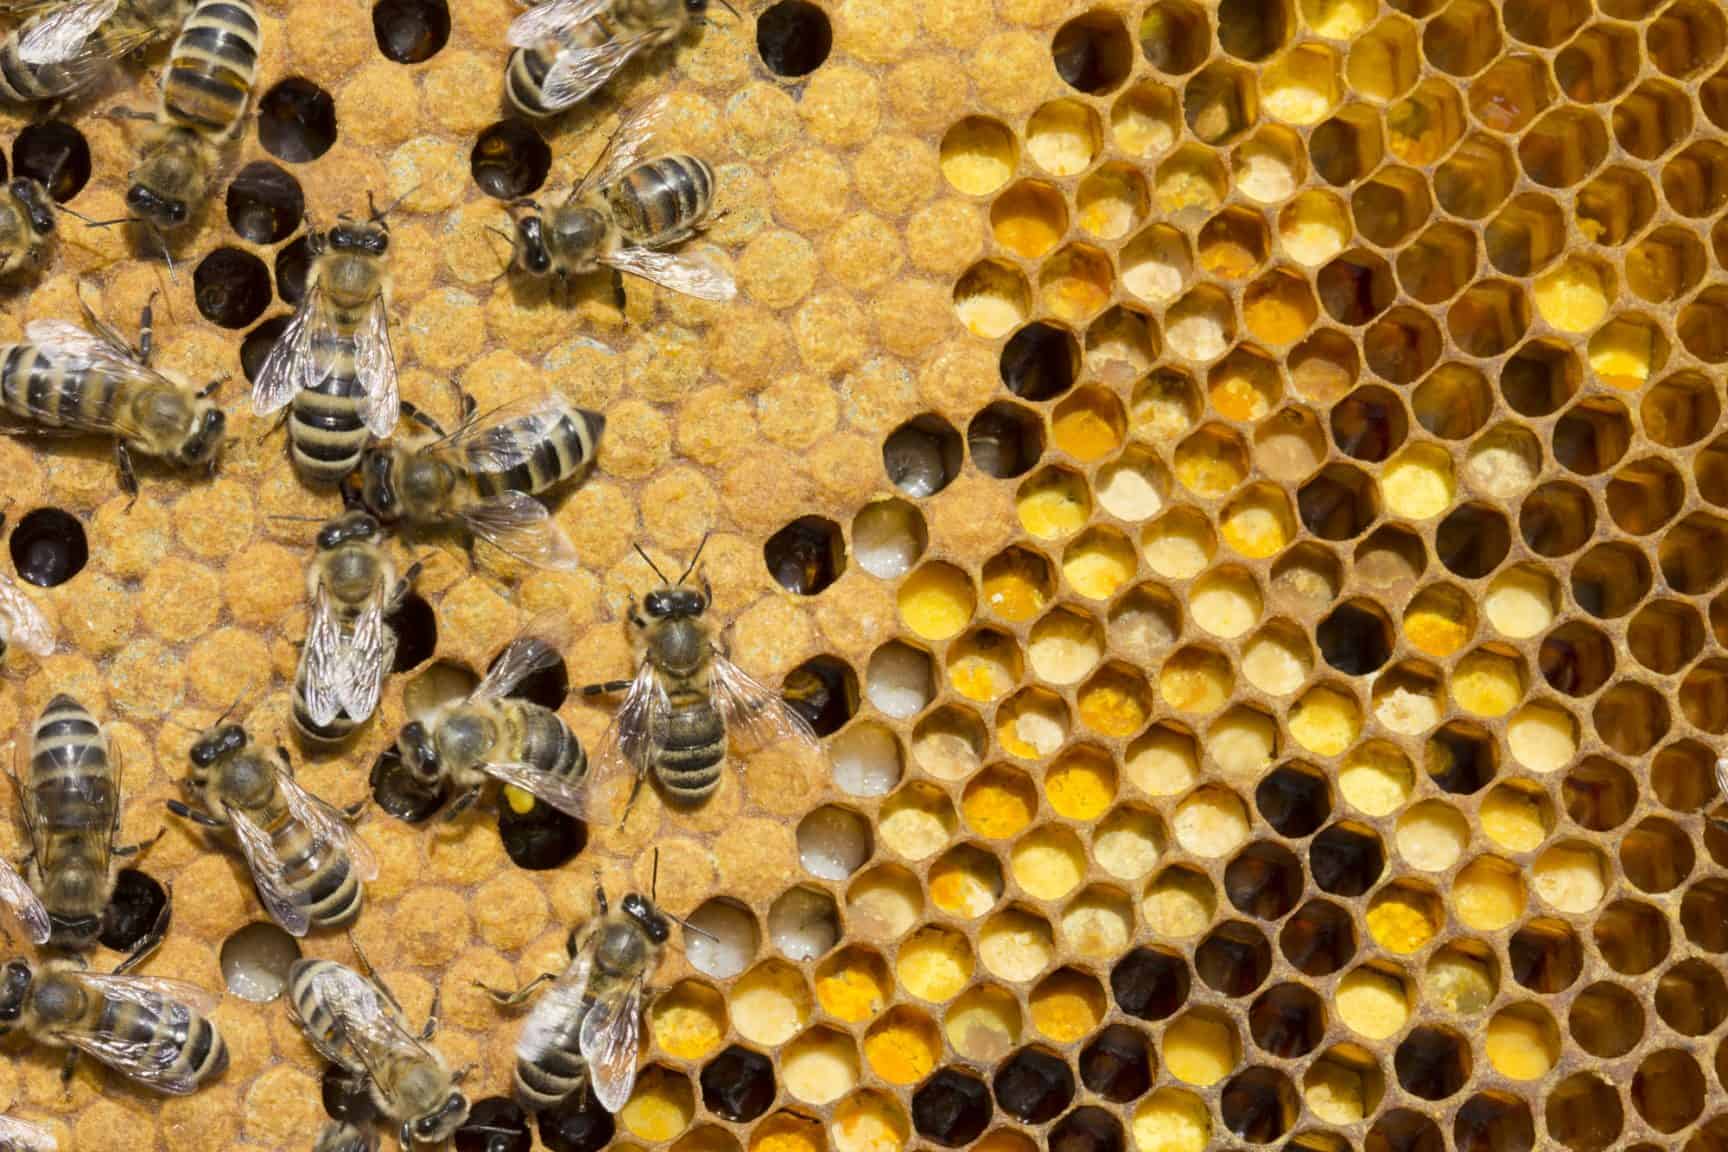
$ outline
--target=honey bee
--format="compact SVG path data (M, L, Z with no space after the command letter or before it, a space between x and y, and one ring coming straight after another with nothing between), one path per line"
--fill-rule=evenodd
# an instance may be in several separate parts
M397 747L408 776L430 796L453 790L456 798L446 813L452 819L474 803L490 778L510 784L571 815L581 815L581 782L587 771L587 758L578 740L555 711L510 695L528 676L557 662L565 639L560 621L540 620L503 650L492 669L469 696L443 705L403 726Z
M218 725L202 735L189 752L193 770L184 784L201 805L201 811L173 799L166 806L176 815L210 829L232 831L246 859L261 902L268 914L291 935L304 936L310 928L344 927L358 916L363 900L362 882L376 878L378 868L370 851L351 828L365 805L339 811L305 791L294 779L285 749L263 752L249 746L248 734L239 724Z
M0 1116L0 1152L57 1152L58 1144L52 1132L36 1124L16 1118Z
M670 933L670 918L639 892L625 895L618 913L610 912L604 891L596 888L597 915L570 933L566 944L570 962L563 974L543 973L512 993L476 983L502 1007L513 1007L527 1000L542 983L554 982L530 1014L517 1043L514 1088L518 1102L530 1112L550 1109L591 1085L597 1099L610 1112L617 1113L629 1098L635 1081L646 982L660 964Z
M314 1144L313 1152L373 1152L378 1146L377 1132L368 1126L364 1128L343 1121L331 1119L326 1122Z
M467 1117L470 1103L457 1086L464 1074L451 1072L442 1055L428 1045L437 1030L437 1000L418 1039L410 1034L400 1005L356 947L356 954L366 976L333 961L304 959L294 962L288 977L290 1008L313 1047L346 1077L365 1084L378 1111L399 1123L399 1146L407 1150L414 1142L435 1143L448 1139ZM354 1143L355 1130L344 1132L327 1127L318 1147L332 1149L370 1146Z
M6 12L26 17L0 44L0 100L19 103L61 100L84 90L106 75L114 62L163 39L178 28L192 6L187 0L27 0L3 6Z
M581 690L584 696L626 692L598 753L596 784L623 770L635 776L624 814L633 804L644 780L653 777L670 803L686 808L702 804L718 789L729 733L753 748L788 742L813 751L819 746L813 730L785 701L726 658L703 618L713 599L705 576L700 591L683 586L701 558L701 546L676 583L670 582L638 545L637 551L663 583L630 609L628 620L639 670L634 679L591 685Z
M416 563L398 579L394 563L383 545L383 530L375 518L362 511L351 511L323 526L317 536L317 553L308 571L308 593L311 604L309 630L296 675L292 715L296 730L313 743L342 742L376 710L384 676L394 660L397 639L385 621L405 599L420 568Z
M23 959L12 959L0 971L0 1036L18 1030L43 1046L69 1050L61 1078L69 1082L79 1054L87 1054L139 1084L164 1093L185 1095L222 1073L230 1062L226 1045L208 1015L218 999L191 983L125 974L126 964L112 974L90 973L73 960L51 960L38 967Z
M4 195L0 197L0 280L27 268L38 265L56 229L56 218L52 200L43 186L32 178L18 177L7 183ZM4 82L4 64L0 60L0 83Z
M556 394L511 401L485 414L475 415L470 402L463 423L450 433L412 405L404 406L411 419L428 432L368 448L358 474L347 481L362 505L382 523L427 526L457 523L500 550L527 563L550 568L571 569L578 563L572 545L536 495L590 468L605 424L600 414L576 408Z
M85 318L94 333L60 320L34 320L25 329L26 343L0 346L0 407L21 426L12 430L114 437L117 469L122 489L135 498L139 490L132 454L159 458L179 468L205 467L213 472L225 429L225 415L210 398L220 379L193 393L151 368L152 334L151 307L145 305L137 350L85 308Z
M121 814L120 770L109 739L90 713L69 696L60 693L49 702L35 724L24 781L9 773L18 794L32 850L21 873L0 859L0 898L12 908L34 942L68 950L84 950L97 942L114 890L120 859L139 856L162 835L142 844L114 847ZM153 928L138 942L130 956L141 959L158 945L166 930L171 904L165 903Z
M162 232L185 226L210 192L223 147L241 131L256 78L261 36L259 21L251 0L197 0L173 45L162 78L158 107L153 115L126 111L119 115L152 122L140 143L125 202L138 218Z
M384 213L375 210L366 222L341 221L326 233L311 233L312 263L298 310L271 350L257 376L253 396L254 412L264 416L292 403L289 418L290 452L299 474L310 483L337 484L360 464L369 436L388 437L395 428L399 413L397 372L388 330L389 275L386 260L390 236Z
M702 22L708 0L548 0L524 11L510 26L506 37L513 50L506 68L506 94L511 105L528 119L547 118L571 108L602 86L639 52L675 42L692 23Z
M55 644L52 627L44 613L9 579L0 574L0 660L12 646L42 657L54 652Z
M517 202L512 267L532 276L578 277L606 267L641 277L669 289L703 299L725 301L737 295L732 275L705 253L675 253L667 250L694 237L706 223L712 210L716 177L707 163L691 155L665 155L641 161L658 109L658 105L622 124L591 169L558 206L544 214L531 199Z

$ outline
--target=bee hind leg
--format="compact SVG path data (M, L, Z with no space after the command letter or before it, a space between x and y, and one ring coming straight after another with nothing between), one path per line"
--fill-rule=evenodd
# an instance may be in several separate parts
M479 981L473 981L473 986L482 990L501 1008L513 1008L527 1000L543 984L556 979L558 974L554 973L542 973L514 991L494 988Z
M446 431L438 421L411 402L404 399L399 401L399 409L402 415L437 435L443 437L447 435Z
M116 440L115 455L120 487L129 497L127 508L128 512L136 502L140 490L129 450L124 440Z
M192 822L206 828L220 828L225 827L222 823L206 813L195 810L181 801L170 799L164 803L169 811L178 817Z
M62 1087L64 1097L70 1099L72 1092L72 1083L77 1067L79 1053L77 1049L69 1049L64 1057L59 1077Z
M141 857L149 851L166 834L166 825L159 827L155 835L144 841L129 845L117 846L111 849L111 856L127 858ZM170 800L170 804L177 803Z

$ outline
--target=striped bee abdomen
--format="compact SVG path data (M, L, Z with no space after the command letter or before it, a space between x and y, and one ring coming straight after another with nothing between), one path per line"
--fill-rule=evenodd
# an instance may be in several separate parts
M549 774L568 779L577 779L586 773L587 759L579 741L555 712L524 702L520 706L522 759L542 769Z
M510 104L524 116L537 119L555 115L571 105L565 102L550 103L544 89L545 79L558 55L565 51L578 51L603 45L611 36L604 21L592 19L561 30L556 36L530 48L518 48L512 51L506 67L506 93Z
M120 398L120 382L110 374L95 372L88 368L64 369L31 343L19 343L0 349L0 400L8 414L27 422L53 428L97 432L113 427L113 411Z
M310 712L306 699L306 684L307 668L303 660L296 674L292 703L292 721L299 732L310 741L327 744L338 744L348 740L360 724L339 709L328 724L318 724Z
M289 417L290 452L297 470L308 482L338 484L359 465L370 435L361 409L366 394L355 369L355 343L351 338L329 337L316 340L310 353L325 370L318 382L295 393Z
M707 218L713 203L714 175L707 163L691 155L670 155L651 160L630 170L607 190L607 198L626 240L635 246L658 247L678 242L686 237Z
M533 1112L548 1110L583 1090L588 1078L587 1065L579 1050L580 1026L592 1000L584 999L583 1011L566 1013L550 1031L547 1046L532 1061L519 1056L515 1064L514 1087L517 1099L524 1109Z
M211 136L228 137L241 123L256 76L260 38L257 14L249 0L201 0L187 19L173 47L163 81L163 107L171 120Z
M284 809L270 829L273 848L282 864L285 878L312 925L320 927L342 927L352 922L358 915L363 901L363 888L346 854L338 848L319 842L302 823L291 818Z
M502 471L485 471L474 458L474 449L468 449L466 461L477 491L484 498L494 498L505 492L536 494L572 476L592 461L596 445L604 426L604 418L595 413L565 405L564 413L549 432L541 434L528 419L506 422L489 431L479 448L500 443L514 443L529 437L537 437L526 462Z
M321 972L342 967L327 960L301 959L291 965L288 981L288 992L292 1009L308 1039L326 1060L354 1073L365 1073L365 1067L319 992L317 978Z
M55 695L37 721L31 753L29 786L32 808L40 835L50 836L59 832L88 831L106 836L115 819L119 801L108 760L105 740L98 724L88 711L67 695Z
M110 1035L149 1054L138 1059L140 1063L183 1073L199 1084L220 1074L229 1065L228 1049L214 1025L195 1009L154 992L137 999L104 996L96 1031Z
M700 803L717 789L726 752L726 734L723 719L706 694L687 687L670 689L664 731L656 742L658 778L672 802L689 805Z

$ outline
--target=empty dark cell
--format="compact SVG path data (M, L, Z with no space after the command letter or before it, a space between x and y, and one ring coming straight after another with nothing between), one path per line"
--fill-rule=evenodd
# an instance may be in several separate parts
M1119 1008L1128 1015L1145 1020L1162 1020L1175 1013L1187 999L1190 986L1190 976L1186 962L1181 956L1142 946L1130 952L1112 968L1110 979L1112 994Z
M241 343L240 354L242 370L248 382L254 382L265 361L291 319L290 315L281 315L264 321L249 332Z
M375 38L381 53L390 61L406 64L419 63L429 59L446 45L451 31L450 13L445 0L381 0L373 6L372 19Z
M1358 389L1333 406L1329 419L1332 438L1342 452L1357 459L1372 462L1384 461L1403 443L1407 435L1408 423L1403 404L1396 395L1383 388L1370 386Z
M1317 885L1324 891L1347 898L1361 896L1370 890L1381 875L1385 863L1384 850L1378 836L1370 829L1357 825L1336 824L1320 832L1309 846L1309 866Z
M993 1088L997 1104L1002 1110L1024 1122L1042 1124L1061 1114L1072 1101L1075 1089L1073 1074L1067 1062L1056 1054L1035 1048L1026 1048L1011 1056L998 1067L993 1080Z
M1510 547L1510 527L1505 517L1497 511L1481 505L1465 505L1450 512L1437 529L1435 541L1436 553L1443 564L1454 574L1467 579L1477 579L1492 573L1506 557Z
M267 161L256 161L244 167L230 183L225 200L228 221L237 234L249 241L260 244L275 244L287 238L300 226L304 216L304 197L298 181L282 167Z
M859 696L857 676L848 663L835 657L823 655L811 659L788 673L783 681L782 694L789 706L821 736L831 735L845 725L857 711Z
M946 1147L959 1147L975 1141L988 1124L993 1112L989 1090L981 1080L956 1068L942 1068L922 1084L914 1094L912 1104L913 1125L921 1137Z
M1293 1059L1306 1055L1318 1045L1325 1032L1325 1009L1317 993L1302 984L1286 983L1274 986L1258 997L1249 1009L1248 1019L1251 1036L1258 1047L1274 1057Z
M472 1103L468 1118L455 1132L454 1141L457 1152L530 1152L532 1141L523 1110L511 1100L501 1097L489 1097Z
M1098 94L1112 91L1124 81L1133 67L1132 42L1125 27L1115 15L1095 10L1070 20L1059 29L1053 41L1052 52L1057 72L1067 84L1083 92Z
M563 705L569 691L569 678L565 661L551 645L536 638L533 642L536 646L534 660L534 671L520 679L509 695L526 700L554 711ZM504 653L501 651L488 666L489 673L495 668Z
M1570 927L1561 921L1542 919L1525 924L1508 942L1509 965L1515 980L1522 986L1540 994L1549 995L1563 991L1574 983L1582 972L1583 952L1580 941Z
M1454 1145L1458 1152L1529 1152L1535 1141L1533 1117L1526 1102L1495 1091L1473 1096L1462 1105L1454 1119Z
M947 487L959 472L963 457L963 450L959 433L945 420L938 416L925 414L906 422L889 435L883 446L884 467L890 481L905 494L914 498L931 496Z
M1432 1119L1415 1110L1397 1109L1383 1114L1375 1123L1369 1132L1364 1145L1365 1152L1445 1152L1445 1142L1441 1131Z
M1458 795L1474 794L1494 779L1497 771L1497 762L1493 737L1485 730L1465 721L1453 721L1430 737L1424 749L1424 766L1431 779L1443 790Z
M51 588L66 583L84 568L88 560L88 548L85 531L80 521L68 513L55 508L40 508L27 513L14 528L10 542L11 557L19 577L36 587Z
M198 265L194 274L195 301L201 315L222 327L236 329L247 327L261 315L271 300L270 273L262 261L252 253L236 248L222 247L211 251Z
M445 792L428 793L419 785L403 766L395 746L391 745L380 756L371 770L369 783L374 801L382 810L399 819L411 824L425 821L443 805Z
M1357 949L1356 933L1349 914L1339 907L1324 900L1313 900L1302 906L1282 928L1279 938L1280 950L1288 961L1303 974L1317 978L1336 972L1352 959Z
M497 827L505 852L515 865L526 870L541 871L559 867L577 856L588 842L588 831L585 823L536 799L523 812L517 809L518 795L510 794L499 797Z
M1268 921L1280 919L1294 908L1301 894L1303 883L1302 868L1294 853L1284 846L1268 842L1256 842L1247 846L1227 867L1225 875L1225 891L1233 906L1246 915Z
M470 155L471 174L476 184L490 196L507 201L529 196L544 184L551 165L551 149L530 124L520 118L511 118L496 123L485 129L476 140Z
M259 102L257 115L259 140L266 151L277 158L290 163L303 163L317 159L329 151L338 136L335 104L330 95L310 81L299 77L290 77L279 82L264 94Z
M1066 329L1040 321L1025 326L1012 336L1003 349L999 363L1001 379L1011 392L1029 401L1042 401L1055 398L1067 392L1073 385L1080 367L1080 349L1076 337Z
M1390 657L1393 645L1393 627L1383 612L1369 601L1353 600L1341 604L1319 624L1316 635L1323 657L1330 666L1349 675L1369 675L1380 669Z
M1282 3L1263 0L1222 0L1217 13L1219 42L1224 51L1238 58L1253 61L1263 60L1279 49L1289 37L1288 16Z
M769 538L764 546L764 557L769 573L781 587L801 595L815 595L832 585L845 570L844 544L839 526L831 520L817 516L806 516L795 520Z
M1139 1030L1126 1024L1117 1023L1110 1025L1095 1035L1081 1052L1079 1066L1081 1082L1092 1092L1115 1103L1130 1103L1149 1090L1154 1076L1155 1062L1149 1038Z
M1331 797L1325 777L1319 773L1293 765L1283 765L1264 777L1256 788L1255 803L1261 817L1281 835L1295 840L1311 834L1325 822L1331 812Z
M387 622L395 634L397 642L391 671L397 673L409 671L432 657L437 644L437 624L435 611L419 594L410 592Z
M1239 1137L1252 1143L1269 1143L1282 1137L1293 1125L1300 1109L1300 1103L1294 1086L1282 1072L1268 1068L1249 1068L1231 1079L1224 1087L1220 1102L1221 1114L1227 1127Z
M362 1127L372 1123L378 1114L367 1079L362 1076L357 1077L336 1065L327 1065L322 1076L321 1087L322 1107L331 1119Z
M776 1092L773 1066L769 1057L734 1044L704 1067L699 1077L704 1106L711 1112L726 1120L738 1123L749 1123L761 1116L772 1105Z
M1125 1146L1123 1129L1120 1121L1105 1109L1094 1106L1084 1106L1074 1110L1051 1129L1047 1141L1048 1152L1122 1152Z
M36 179L56 202L65 203L74 198L89 181L92 171L92 158L88 143L80 131L64 121L52 120L27 125L19 133L13 145L13 168L17 176Z
M1434 1101L1446 1099L1458 1092L1469 1078L1470 1062L1468 1047L1460 1037L1445 1029L1424 1026L1414 1029L1399 1045L1394 1056L1394 1065L1398 1080L1405 1090L1423 1099Z
M312 260L310 238L308 234L302 236L278 250L274 259L277 293L283 302L290 305L298 305L303 296Z
M602 1106L588 1086L581 1091L553 1109L538 1114L536 1121L541 1142L550 1152L598 1152L609 1145L615 1132L615 1122L612 1114Z
M1195 969L1205 983L1216 991L1231 997L1243 997L1252 993L1264 982L1270 971L1272 960L1272 947L1263 934L1253 925L1238 921L1221 925L1208 934L1196 950Z
M168 893L161 884L141 871L127 867L118 874L113 894L103 913L99 939L102 946L117 952L128 952L155 926L169 900Z
M1036 412L1016 404L996 401L974 416L967 429L967 442L974 465L985 474L998 478L1013 478L1023 474L1036 464L1044 449L1043 425Z
M827 14L818 6L805 0L780 0L758 17L756 35L759 54L770 71L781 77L795 78L807 75L826 62L832 47L832 28Z

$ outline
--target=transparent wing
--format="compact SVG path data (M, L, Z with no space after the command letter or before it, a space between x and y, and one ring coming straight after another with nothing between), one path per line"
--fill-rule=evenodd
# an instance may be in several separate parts
M78 979L108 997L155 1011L164 1011L174 1008L205 1014L214 1011L220 1002L220 996L194 984L179 980L135 974L79 972Z
M518 16L509 27L506 38L512 47L529 48L542 43L566 29L589 20L610 10L614 0L550 0L530 8Z
M358 722L368 719L377 707L385 672L385 627L383 617L383 588L374 590L339 649L339 667L337 679L337 692L349 717Z
M592 970L592 954L585 948L575 959L570 967L537 1002L520 1035L515 1050L518 1058L531 1064L537 1064L548 1054L561 1049L571 1024L582 1011Z
M300 899L288 881L285 864L275 850L270 836L242 811L230 806L226 812L251 871L260 900L268 914L286 931L296 937L304 936L310 928L309 916Z
M303 692L308 710L314 722L321 726L330 724L340 711L342 698L341 683L344 662L342 629L328 594L320 582L314 598L307 637L301 658L304 669Z
M117 383L174 387L172 383L133 359L130 352L82 329L62 321L33 321L26 330L26 339L59 369L66 371L84 370L106 377ZM63 421L78 432L112 433L125 438L138 437L140 432L123 406L113 405L99 417L80 412L74 419ZM62 421L63 417L45 406L50 390L24 389L19 395L29 415L50 422Z
M518 762L484 762L479 765L482 771L531 795L571 817L581 819L585 817L585 795L584 780L570 779L545 772L528 763Z
M590 169L572 191L572 198L591 186L603 186L613 183L638 163L652 141L660 119L667 106L665 98L658 98L621 122Z
M313 1152L376 1152L381 1141L376 1126L371 1124L356 1126L337 1120L327 1120L314 1145Z
M645 36L626 39L612 39L594 47L575 51L565 50L556 56L542 83L542 101L549 109L562 110L577 104L602 86L625 65L646 42Z
M174 1045L134 1041L99 1026L102 1019L125 1018L130 1014L105 1011L86 1015L80 1023L59 1032L68 1043L136 1081L163 1092L185 1095L197 1086L194 1069L178 1060L179 1049ZM82 972L76 978L92 996L131 1005L149 1025L148 1033L185 1034L195 1014L212 1010L218 999L194 985L162 978Z
M252 398L254 414L269 415L288 405L295 393L315 379L316 370L313 349L315 331L318 326L314 319L322 310L322 294L317 284L308 288L300 305L272 348L255 381Z
M478 415L456 428L442 444L444 450L461 454L463 466L474 472L504 472L528 463L537 448L564 418L578 418L572 406L559 395L549 394L514 399Z
M644 661L619 706L591 761L590 791L617 774L641 775L648 772L657 734L663 730L669 702L659 676L650 663Z
M118 7L118 0L82 0L48 10L35 19L22 31L18 42L19 58L24 63L36 66L65 63L72 60L83 52L90 35L111 17Z
M35 1124L17 1118L0 1116L0 1150L7 1152L57 1152L58 1144L52 1132Z
M24 927L29 938L38 945L46 943L51 934L51 922L47 909L21 874L4 858L0 856L0 901L7 905Z
M1728 799L1728 756L1717 759L1715 770L1719 791L1724 799Z
M613 995L595 1001L584 1016L579 1036L579 1048L587 1064L596 1097L609 1112L617 1113L629 1099L636 1075L642 1010L642 982L639 978Z
M374 299L357 331L355 357L357 375L365 394L364 414L368 427L378 438L386 438L395 430L399 414L399 396L396 364L389 336L388 306L381 292Z
M277 784L292 815L311 830L320 842L341 848L347 855L352 869L360 879L368 881L375 879L378 873L378 865L373 853L359 837L351 823L334 807L304 790L290 774L278 765Z
M407 1032L394 1008L385 1003L372 983L344 966L333 964L320 969L314 977L317 992L366 1070L375 1076L379 1068L400 1058L425 1059L431 1058L422 1045Z
M494 700L507 696L528 676L557 664L571 641L569 619L563 612L553 611L535 617L519 636L512 640L500 654L493 666L470 696L471 700L480 702Z
M55 643L52 628L46 616L36 604L8 579L0 576L0 615L5 617L11 642L37 655L48 655L54 651Z
M717 651L711 659L709 684L712 698L724 717L729 734L748 750L760 749L788 740L814 751L821 749L818 739L807 722L787 705L779 695L752 677Z
M736 297L736 285L731 273L713 258L712 254L701 250L670 252L638 246L623 246L602 258L604 263L674 291L705 300L728 301Z
M462 512L462 519L469 529L496 548L528 564L551 569L573 570L580 565L574 548L561 528L554 523L547 508L533 497L524 493L508 492L485 502L471 505Z

